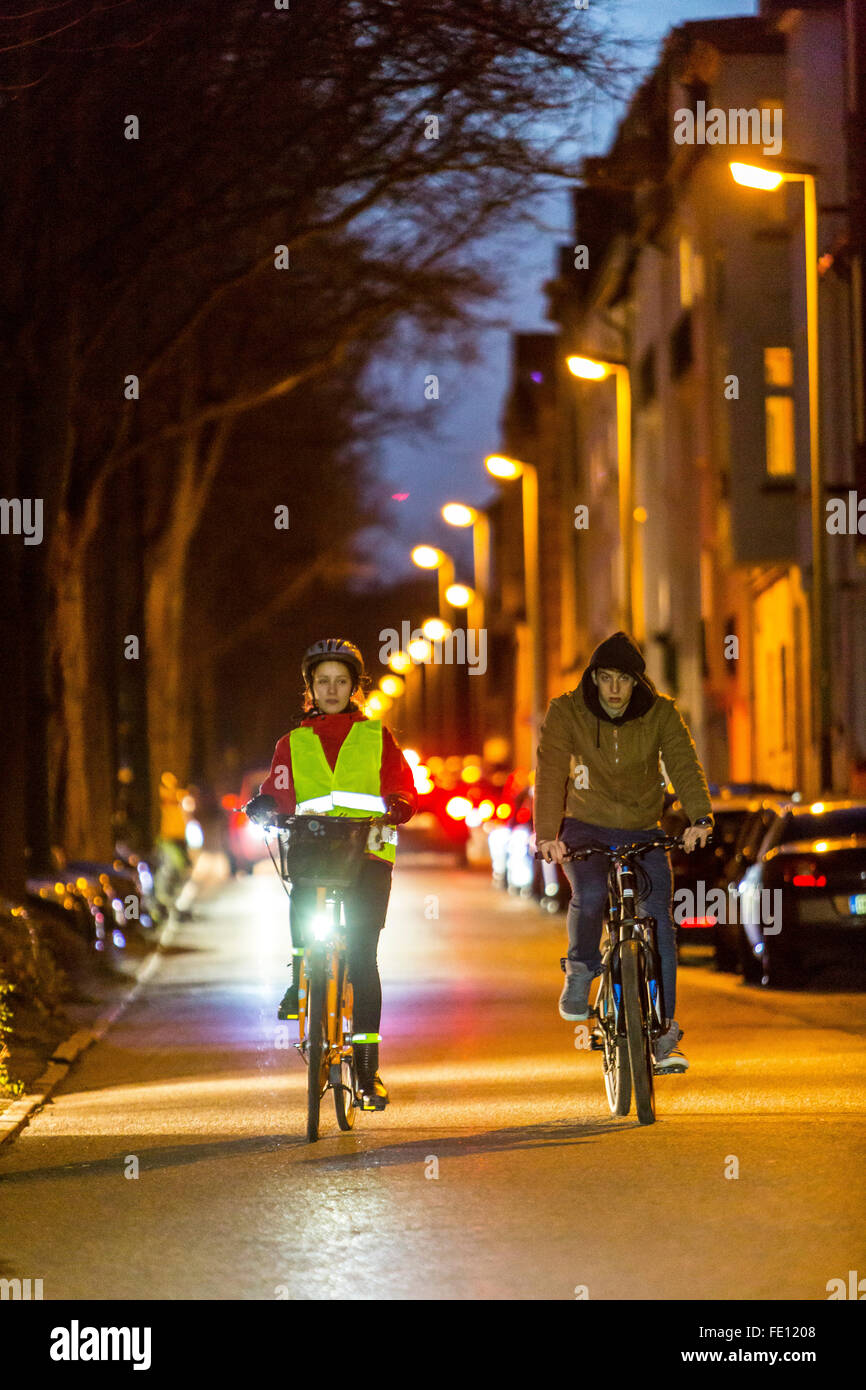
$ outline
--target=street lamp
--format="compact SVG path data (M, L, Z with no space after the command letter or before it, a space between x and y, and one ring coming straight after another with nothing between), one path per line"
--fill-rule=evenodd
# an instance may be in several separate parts
M604 380L613 372L616 382L617 442L619 491L619 524L622 551L623 625L628 632L634 631L635 614L641 610L642 604L634 602L633 589L636 574L634 560L634 518L631 431L631 394L629 369L624 363L572 355L565 360L570 372L578 379L593 381ZM642 631L635 634L639 639L642 635Z
M833 782L827 608L825 523L820 433L817 218L815 167L796 162L767 159L763 165L734 161L728 163L732 176L739 185L763 191L775 191L784 182L803 183L807 334L807 378L808 382L812 574L811 597L813 696L816 712L821 788L831 789Z
M449 591L454 608L467 607L467 627L476 634L476 643L481 640L480 635L486 627L486 612L489 590L490 556L490 522L485 512L460 502L448 502L441 508L441 515L448 524L457 527L472 526L474 586L467 606L454 597L454 585ZM469 699L470 741L473 746L482 747L484 735L484 682L475 677L468 680Z
M411 551L411 558L418 567L429 570L435 569L437 573L439 615L447 618L447 601L446 594L448 587L455 582L455 568L452 556L437 547L426 545L418 545Z
M530 630L532 646L532 728L533 744L537 744L545 701L545 689L541 625L538 529L538 472L534 465L499 454L493 454L485 457L485 466L491 475L501 481L522 480L522 497L525 599L527 624Z
M441 510L442 517L448 524L459 527L473 526L473 548L474 582L478 597L479 607L478 627L484 625L484 609L489 589L490 543L490 525L486 513L475 508L459 502L451 502L444 505Z
M452 630L448 623L438 617L430 617L423 622L421 630L426 638L433 642L438 643L444 641L450 635Z
M476 593L474 589L460 583L456 583L449 586L446 592L446 597L452 608L467 609L476 601Z
M405 681L397 675L386 675L380 680L379 687L384 693L392 699L398 698L404 694L405 690Z

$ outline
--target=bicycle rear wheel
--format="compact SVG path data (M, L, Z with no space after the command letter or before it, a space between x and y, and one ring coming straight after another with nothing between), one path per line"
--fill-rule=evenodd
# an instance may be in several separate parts
M655 1117L652 1046L646 1017L643 962L640 943L634 939L622 942L620 958L623 998L629 1058L638 1120L643 1125L654 1123Z
M321 950L311 954L307 984L307 1140L314 1143L318 1138L321 1098L327 1084L327 1062L328 1052L326 1022L326 987L325 964Z
M622 1116L629 1114L631 1100L631 1072L626 1038L617 1036L615 1032L615 1013L609 991L603 980L597 1002L597 1009L603 1044L603 1064L605 1088L611 1115Z

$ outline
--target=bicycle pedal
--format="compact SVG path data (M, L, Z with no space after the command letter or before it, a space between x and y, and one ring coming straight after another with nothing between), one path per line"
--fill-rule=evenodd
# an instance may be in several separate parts
M687 1067L680 1065L665 1067L654 1064L653 1071L654 1075L684 1074L687 1070Z

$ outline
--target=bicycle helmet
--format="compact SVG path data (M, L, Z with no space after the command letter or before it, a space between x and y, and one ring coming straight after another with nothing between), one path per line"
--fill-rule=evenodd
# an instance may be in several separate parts
M313 669L324 660L338 660L348 666L354 677L353 693L360 685L365 673L363 657L358 647L347 639L329 638L318 641L308 648L303 657L301 670L305 685L310 688Z

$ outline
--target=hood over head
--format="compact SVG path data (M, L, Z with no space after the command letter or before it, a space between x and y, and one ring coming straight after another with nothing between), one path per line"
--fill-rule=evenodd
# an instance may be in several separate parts
M658 691L645 673L645 661L635 641L626 632L618 631L600 643L593 653L580 681L580 689L587 707L597 719L613 723L625 722L643 715L648 711L658 695ZM628 673L636 677L630 700L623 714L616 719L607 714L601 705L597 687L592 679L591 672L599 667Z

